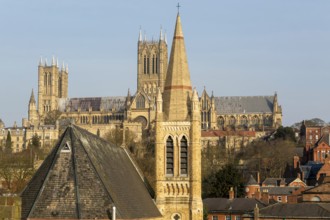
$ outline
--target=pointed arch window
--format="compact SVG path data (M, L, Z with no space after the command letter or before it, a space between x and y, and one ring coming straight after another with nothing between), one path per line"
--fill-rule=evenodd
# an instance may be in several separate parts
M137 97L136 103L136 107L137 109L141 109L145 108L145 100L144 96L140 95Z
M156 54L156 63L155 61L156 65L156 73L157 75L159 71L158 68L159 68L158 61L158 56Z
M144 56L144 66L143 71L145 75L147 72L147 59L145 54Z
M151 58L147 57L147 72L149 75L150 71L150 59Z
M187 140L185 136L182 137L180 144L180 171L181 175L187 175L188 173L188 144Z
M173 141L174 140L170 137L169 136L166 142L166 174L173 175L174 167L174 160Z
M155 61L155 55L153 55L152 58L152 72L153 74L156 73L155 66L156 68Z

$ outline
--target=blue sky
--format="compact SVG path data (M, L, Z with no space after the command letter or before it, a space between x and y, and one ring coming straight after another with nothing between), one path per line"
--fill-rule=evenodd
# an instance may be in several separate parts
M317 117L329 122L330 101L328 101L330 80L330 0L245 0L207 1L180 1L181 6L180 10L192 82L200 94L205 85L210 94L213 89L215 96L236 96L273 95L276 90L283 109L283 124L288 125L306 119ZM57 56L61 65L63 61L69 65L69 97L85 97L126 95L127 89L136 90L136 71L137 39L140 26L146 32L148 39L158 39L161 26L167 33L170 48L177 10L177 1L162 1L140 0L121 1L59 0L55 1L43 0L24 1L1 0L0 15L0 118L10 127L15 120L21 125L21 117L27 117L27 106L32 88L37 92L37 66L40 56L46 57L50 63L52 55Z

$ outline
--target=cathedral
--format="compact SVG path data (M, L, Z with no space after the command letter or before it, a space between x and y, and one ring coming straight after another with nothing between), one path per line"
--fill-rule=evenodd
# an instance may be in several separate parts
M117 127L134 132L140 138L144 130L155 129L157 112L156 106L158 89L164 96L167 92L166 80L170 77L171 59L176 60L176 56L168 58L168 48L166 36L161 30L159 40L147 40L140 31L137 44L137 91L131 94L130 89L125 96L91 97L68 98L69 73L67 65L60 67L54 57L50 63L40 60L38 67L38 81L37 102L32 91L28 107L28 119L23 119L22 126L6 127L0 124L2 140L4 140L8 131L19 130L20 135L19 142L14 143L15 151L20 151L26 147L26 141L30 139L34 133L38 134L45 143L56 140L58 136L58 130L62 123L47 124L45 117L49 114L56 112L60 114L58 122L69 121L94 133L102 136L109 131ZM202 133L202 138L207 137L210 131L218 131L212 134L217 139L219 135L223 137L229 134L236 137L238 133L253 133L252 137L262 136L274 130L282 124L282 109L278 102L277 94L266 96L244 96L230 97L216 96L212 93L208 93L205 89L198 98L201 121L200 126ZM169 102L172 97L165 96L164 105L165 110L169 108ZM186 103L175 103L183 108ZM190 80L185 78L181 80Z

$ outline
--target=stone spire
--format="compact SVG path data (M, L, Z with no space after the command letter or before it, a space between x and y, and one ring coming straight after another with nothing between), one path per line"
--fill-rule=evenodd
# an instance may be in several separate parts
M188 104L191 97L192 90L188 65L185 47L183 33L181 23L180 14L177 15L176 23L172 45L171 52L165 84L163 100L164 100L164 112L168 120L179 121L188 119Z
M56 64L55 57L53 55L52 60L52 66L55 66Z
M29 103L34 103L35 104L36 103L34 95L34 93L33 88L31 94L30 98Z

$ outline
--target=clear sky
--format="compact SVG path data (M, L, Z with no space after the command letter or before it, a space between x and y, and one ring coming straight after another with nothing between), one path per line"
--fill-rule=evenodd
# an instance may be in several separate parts
M283 109L283 125L290 125L295 122L315 117L330 122L330 101L329 97L330 73L330 0L243 0L193 1L181 0L180 12L184 33L192 84L201 92L205 86L209 94L213 89L215 96L238 96L273 95L276 90ZM0 118L10 127L15 120L20 126L22 117L27 117L27 107L32 88L37 92L37 67L40 56L47 58L49 64L53 55L58 57L60 65L63 61L69 65L69 97L86 97L126 95L129 87L133 93L136 89L137 40L140 27L145 31L148 39L158 39L161 26L166 31L170 48L177 10L176 6L178 1L126 0L118 1L102 0L59 0L55 1L45 0L0 0Z

